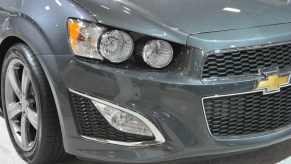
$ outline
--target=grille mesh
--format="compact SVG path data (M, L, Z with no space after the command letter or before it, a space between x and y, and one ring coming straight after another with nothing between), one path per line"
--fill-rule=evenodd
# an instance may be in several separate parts
M93 104L90 100L90 99L83 97L73 93L70 93L74 112L76 121L80 132L82 136L83 135L89 137L101 139L118 141L125 142L133 142L150 141L155 139L155 137L151 137L131 134L120 131L111 126L98 110L97 110Z
M252 93L241 95L230 96L214 98L208 98L203 100L206 117L212 135L217 136L230 136L251 135L281 128L291 123L291 87L283 87L280 92L272 94L264 95L260 92Z
M263 69L271 67L279 67L280 69L290 67L291 65L291 44L279 44L271 46L267 46L255 47L237 50L231 50L227 52L216 53L212 53L208 54L204 62L202 73L202 78L223 77L244 75L257 74L259 69Z

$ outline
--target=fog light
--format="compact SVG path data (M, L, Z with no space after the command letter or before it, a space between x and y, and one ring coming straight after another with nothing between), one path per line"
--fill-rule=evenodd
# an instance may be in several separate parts
M173 49L171 45L167 42L162 40L151 40L153 41L149 41L145 46L143 50L143 60L150 66L154 68L163 68L167 66L172 61L173 57Z
M86 98L90 99L93 104L96 108L111 126L123 132L138 135L150 136L151 138L154 137L154 140L135 142L127 142L112 140L103 138L96 138L88 136L82 135L82 138L89 140L107 144L113 144L125 146L142 147L153 145L157 145L165 143L166 141L162 134L152 122L141 114L132 110L125 108L107 101L102 100L74 90L73 89L69 89L70 92ZM109 135L117 135L112 133Z
M124 32L116 30L108 32L102 35L100 46L100 51L102 56L111 62L116 63L120 63L126 61L132 54L134 47L134 43L132 38L131 37L131 36Z
M141 120L135 116L131 114L120 110L110 106L94 101L92 101L95 106L101 113L112 126L117 129L124 132L134 134L148 136L153 136L153 134L152 132L146 124Z

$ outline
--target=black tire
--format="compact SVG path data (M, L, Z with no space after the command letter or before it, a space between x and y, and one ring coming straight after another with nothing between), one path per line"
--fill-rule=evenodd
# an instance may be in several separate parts
M48 81L42 68L37 58L32 51L26 44L19 43L12 46L7 53L4 60L2 68L1 79L1 86L2 108L4 111L4 115L9 134L12 142L17 152L22 159L28 163L32 164L53 163L61 161L68 158L70 156L65 153L60 127L58 116L53 97ZM5 86L5 80L8 67L10 62L15 59L21 61L27 69L30 76L31 84L31 88L34 87L34 95L35 101L39 101L35 108L37 108L38 127L35 132L34 139L35 143L32 149L28 151L24 151L16 142L15 137L12 133L12 130L10 125L6 107Z

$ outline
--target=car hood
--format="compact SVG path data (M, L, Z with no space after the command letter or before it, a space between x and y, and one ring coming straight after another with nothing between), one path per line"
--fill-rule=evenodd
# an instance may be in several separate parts
M73 0L93 14L100 23L114 26L136 31L145 31L155 33L155 30L167 29L166 32L170 30L186 34L188 35L193 34L242 28L246 28L270 25L291 22L291 5L290 0Z

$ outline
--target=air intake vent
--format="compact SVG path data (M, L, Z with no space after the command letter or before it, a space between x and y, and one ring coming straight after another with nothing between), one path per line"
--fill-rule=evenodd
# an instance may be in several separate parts
M124 142L135 142L150 141L155 140L155 137L152 137L136 135L123 132L120 131L111 126L98 110L95 107L92 103L90 99L83 97L73 93L70 93L74 112L77 125L80 132L82 136L86 136L88 137L109 140Z
M209 127L210 131L213 136L232 136L251 135L255 135L259 133L264 133L273 130L285 127L290 125L291 121L291 87L289 86L281 89L281 92L265 95L264 96L262 92L258 92L245 94L229 96L222 97L206 98L203 101L206 117Z
M286 44L281 44L262 46L251 47L238 49L226 50L222 51L218 53L212 53L208 54L204 62L202 72L202 78L232 77L235 76L247 75L258 74L259 69L264 69L272 67L277 67L281 69L291 67L291 43L284 43Z

